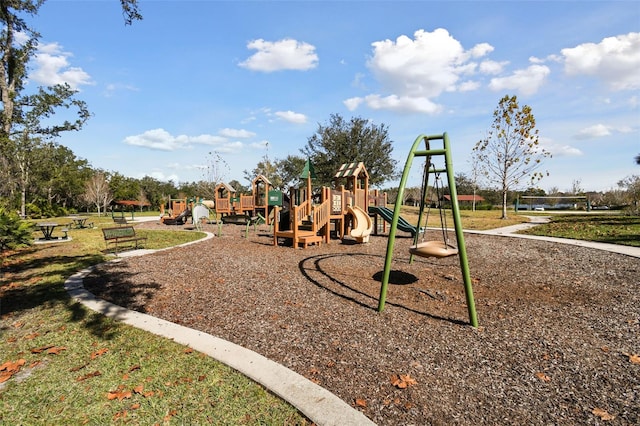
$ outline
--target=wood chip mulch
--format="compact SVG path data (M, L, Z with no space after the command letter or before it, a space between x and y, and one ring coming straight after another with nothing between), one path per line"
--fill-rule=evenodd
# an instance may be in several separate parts
M100 265L85 281L85 287L95 295L120 305L215 335L255 351L307 377L351 404L379 425L466 425L489 424L640 425L640 259L587 248L535 240L472 234L465 236L480 328L470 327L458 257L409 259L410 237L399 232L395 245L391 277L385 310L380 314L377 309L388 238L384 235L372 237L366 245L347 240L300 249L274 244L266 225L244 238L244 226L224 225L222 235L201 243ZM136 227L167 229L165 225L146 223Z

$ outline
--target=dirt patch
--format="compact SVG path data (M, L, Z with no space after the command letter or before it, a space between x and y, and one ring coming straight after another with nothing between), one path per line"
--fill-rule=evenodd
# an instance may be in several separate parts
M410 265L407 247L412 243L407 234L397 237L385 312L376 312L387 244L387 236L373 236L367 245L334 240L329 244L304 250L274 245L265 225L244 239L244 227L224 224L223 235L202 243L102 265L84 281L87 289L106 300L227 339L287 366L341 397L380 425L424 424L599 424L611 415L610 424L640 424L640 365L631 362L630 355L640 353L640 296L638 290L640 259L586 248L532 240L471 234L465 236L480 328L470 327L458 257L439 259L416 258ZM151 228L166 227L152 222L136 226Z

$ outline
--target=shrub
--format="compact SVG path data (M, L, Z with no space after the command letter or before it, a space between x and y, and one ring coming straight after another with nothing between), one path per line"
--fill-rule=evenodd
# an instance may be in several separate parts
M32 241L32 225L26 222L21 220L18 214L6 210L0 207L0 252L4 252L5 250L17 248L17 247L30 245Z

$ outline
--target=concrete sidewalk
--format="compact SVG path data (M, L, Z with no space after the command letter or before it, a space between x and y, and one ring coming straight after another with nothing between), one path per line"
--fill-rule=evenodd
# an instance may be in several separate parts
M614 244L594 242L562 238L539 236L520 234L515 233L521 230L529 229L540 224L549 222L550 217L542 216L527 216L531 222L520 224L484 231L478 231L466 230L463 232L468 233L493 235L529 239L540 240L591 248L602 250L625 255L633 257L640 258L640 247L626 246Z

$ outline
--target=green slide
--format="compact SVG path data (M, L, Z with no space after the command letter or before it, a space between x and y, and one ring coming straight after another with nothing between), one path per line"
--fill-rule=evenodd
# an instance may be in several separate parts
M386 207L380 206L369 206L369 214L377 214L381 216L386 222L391 223L393 219L394 211ZM398 219L398 223L397 228L403 231L411 233L412 237L416 235L417 229L416 227L412 225L399 215Z

